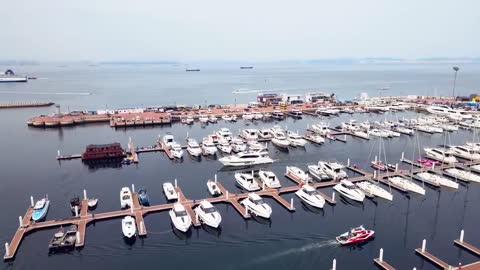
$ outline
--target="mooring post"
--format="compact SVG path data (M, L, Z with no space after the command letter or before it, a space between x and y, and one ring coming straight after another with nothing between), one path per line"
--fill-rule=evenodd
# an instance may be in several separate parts
M262 182L262 190L266 189L265 188L265 182Z
M135 192L135 186L136 185L132 184L132 193Z
M83 190L84 200L87 200L87 196L86 189Z
M80 237L80 231L77 231L76 234L76 238L77 244L81 243L80 240L81 242Z
M5 254L7 257L10 256L9 244L7 241L5 244L5 250L6 250Z
M462 263L459 263L458 268L456 269L461 270L462 268Z
M405 160L404 159L404 152L402 152L401 157L401 161Z
M245 217L249 216L248 215L248 205L245 205Z
M57 150L57 157L60 157L61 155L60 150Z
M423 239L422 244L422 248L421 249L422 253L425 252L426 248L426 239Z
M332 266L332 270L336 270L336 259L333 259Z
M19 227L23 227L23 223L22 216L19 216Z
M398 171L398 163L396 163L395 166L395 171Z
M75 212L75 216L78 217L78 207L76 204L74 208Z
M347 166L350 166L350 158L348 158L347 161Z
M347 135L345 133L344 137L344 141L347 141Z
M376 178L377 176L377 172L375 169L373 173L373 178Z
M214 181L216 185L217 182L217 174L214 175Z
M174 181L175 184L175 188L179 187L178 186L176 177Z
M293 198L292 196L290 203L290 209L293 209Z
M145 230L144 223L143 219L141 222L140 220L140 226L141 234L144 234Z
M229 191L226 191L226 200L230 199L229 198Z
M374 162L377 163L378 159L378 158L379 157L375 156Z
M35 203L34 205L34 200L33 196L30 196L31 207L34 207Z
M380 248L379 257L379 261L382 262L383 262L383 248Z
M197 211L195 214L196 225L197 224L199 223L199 216Z
M335 192L332 192L332 202L335 202Z
M462 228L460 235L460 240L459 238L460 242L464 243L463 242L464 238L464 231Z

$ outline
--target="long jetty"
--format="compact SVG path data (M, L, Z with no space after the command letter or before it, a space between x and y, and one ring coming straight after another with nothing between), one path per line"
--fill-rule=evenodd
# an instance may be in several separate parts
M0 109L18 108L35 107L46 107L51 106L55 104L54 102L50 102L32 101L16 101L12 102L6 102L0 103Z

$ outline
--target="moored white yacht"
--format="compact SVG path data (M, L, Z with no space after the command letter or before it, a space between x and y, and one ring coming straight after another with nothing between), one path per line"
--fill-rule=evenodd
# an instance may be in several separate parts
M452 188L457 189L459 185L456 182L436 174L428 172L422 172L417 174L416 173L416 177L425 182L431 183Z
M230 144L226 139L222 138L223 139L220 139L217 145L217 147L221 152L230 154L232 151L232 146Z
M257 140L258 138L258 130L254 129L243 129L241 132L240 137L241 137L248 141L253 140Z
M459 179L460 180L468 182L470 181L475 182L480 182L480 175L467 171L456 168L450 168L444 170L451 176Z
M192 222L191 218L188 214L185 208L182 204L178 203L175 203L173 207L169 212L170 217L173 224L176 229L182 232L186 232L190 229Z
M305 139L317 144L321 144L325 143L325 139L322 136L315 133L307 133L304 138L306 138Z
M393 200L393 196L391 193L379 186L379 184L375 183L372 182L367 180L367 181L356 182L356 186L358 187L366 194L370 194L374 196L378 197L391 201Z
M330 128L329 130L329 125L326 123L322 123L324 122L317 124L313 124L310 128L311 131L320 135L325 135L331 132Z
M307 167L310 174L314 177L320 180L322 180L331 179L332 177L327 174L319 165L308 165Z
M394 177L387 178L389 182L402 188L408 191L409 191L423 195L425 195L425 191L426 192L424 188L403 177L398 176L394 176Z
M183 151L180 144L179 144L175 142L170 146L170 152L174 158L181 159L183 156Z
M208 122L213 123L217 123L218 119L218 118L212 115L212 117L211 115L208 119Z
M463 146L453 146L449 148L448 152L449 152L454 155L464 159L471 160L480 160L480 154L474 152L468 148Z
M136 235L136 225L135 218L134 218L131 216L125 216L122 220L122 231L124 236L128 238L132 238L133 237Z
M270 218L272 211L271 207L263 201L263 199L258 195L254 193L250 193L247 198L241 201L241 204L245 206L248 211L256 215L257 216L265 218Z
M197 141L194 139L189 138L187 141L187 152L191 155L197 157L201 155L202 153L202 151Z
M321 208L323 208L325 204L325 199L320 195L316 189L308 185L303 185L299 190L295 192L295 193L301 200L310 205L314 207Z
M228 141L230 141L232 138L232 134L228 128L221 128L220 130L216 132L216 135L220 138L222 138Z
M201 148L204 154L207 155L215 155L217 151L217 147L216 149L214 142L210 139L208 138L204 138L202 142L202 144Z
M267 187L272 188L280 188L281 186L280 182L276 176L272 171L260 170L258 174L260 179Z
M172 183L168 182L165 182L163 185L163 191L168 201L175 200L179 199L178 198L178 194L174 187Z
M287 166L286 169L286 173L292 177L293 177L302 181L305 183L312 180L311 178L306 172L299 168L294 166Z
M246 151L246 146L243 140L237 137L234 137L231 142L232 150L237 153L240 152Z
M274 127L274 128L271 129L272 139L271 138L272 143L278 147L283 148L289 148L287 147L291 144L290 143L282 130L279 128Z
M222 218L220 214L214 206L209 202L205 200L203 200L194 210L200 221L205 224L209 226L214 228L218 228L222 220Z
M242 187L244 189L248 191L256 191L260 189L260 187L254 178L253 173L252 174L246 173L235 173L234 177L238 185Z
M254 119L254 115L251 113L247 112L243 114L242 117L244 120L252 120Z
M444 149L434 148L424 148L425 153L426 157L431 158L429 159L437 160L442 162L451 164L457 162L457 159L447 151L442 150Z
M249 141L248 140L247 145L250 151L251 150L263 150L267 149L267 145L266 144L262 144L257 141Z
M323 172L335 180L343 179L348 177L347 173L343 170L344 166L336 162L328 162L320 161L319 160L318 165Z
M307 141L300 136L299 134L291 131L287 131L287 139L291 146L296 146L303 147L306 145Z
M272 134L271 134L269 129L262 129L258 131L258 138L264 140L268 140L272 138L273 137Z
M205 115L199 117L199 121L204 124L208 123L209 120L208 116L203 116Z
M170 134L166 134L168 135L163 136L162 141L163 145L168 148L172 146L175 143L174 136Z
M347 180L341 180L340 183L334 186L333 189L342 195L346 197L355 201L363 202L365 198L365 194L356 186L351 182Z
M367 131L368 134L374 136L387 138L390 137L390 133L385 130L377 129L372 129Z
M132 199L132 195L129 187L123 187L120 192L120 196L121 208L132 207L133 205Z
M221 158L218 160L225 166L247 166L272 163L275 161L270 158L267 151L262 150L257 151L249 151L237 153L237 154Z

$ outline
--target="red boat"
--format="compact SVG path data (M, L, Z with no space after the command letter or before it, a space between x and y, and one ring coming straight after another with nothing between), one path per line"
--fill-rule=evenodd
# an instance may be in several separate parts
M340 235L336 237L336 239L341 245L345 245L358 244L366 241L372 238L373 237L375 232L372 230L366 230L363 226L359 226L359 227L351 229L351 230Z
M106 159L110 159L123 158L125 155L124 151L119 143L111 143L113 144L94 145L92 144L87 146L85 152L81 155L82 160Z
M388 171L386 170L394 171L396 170L396 166L392 164L386 164L380 161L374 162L376 161L372 161L371 163L373 168L382 171Z

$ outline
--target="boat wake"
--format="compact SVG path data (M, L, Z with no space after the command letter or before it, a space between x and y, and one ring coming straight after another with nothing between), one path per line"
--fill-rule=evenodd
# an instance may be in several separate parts
M0 94L25 94L44 95L80 95L84 96L91 95L91 93L87 92L27 92L9 91L0 91Z
M257 259L252 261L252 263L256 264L271 261L278 258L291 255L304 253L309 251L311 250L318 249L331 246L338 246L338 243L334 240L327 240L323 241L309 244L298 248L293 248L265 256L263 256Z

